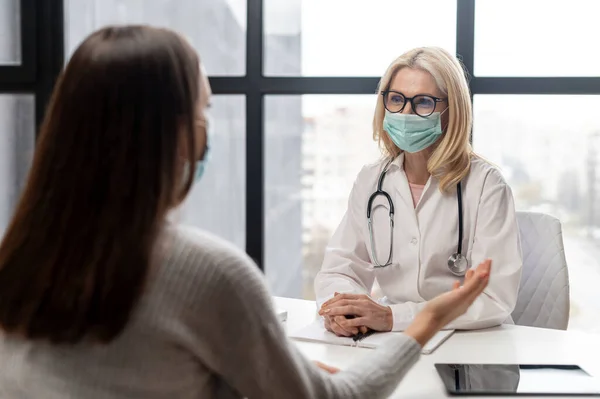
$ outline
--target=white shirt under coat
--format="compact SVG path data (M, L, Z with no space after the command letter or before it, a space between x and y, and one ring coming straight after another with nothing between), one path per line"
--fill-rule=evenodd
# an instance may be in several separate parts
M388 160L383 160L364 167L357 177L349 198L348 209L326 249L322 267L315 280L315 290L319 306L336 292L345 293L370 294L375 278L379 284L384 295L381 304L390 305L393 313L393 331L400 331L406 328L428 300L451 289L457 278L449 270L447 264L449 256L457 251L458 237L458 207L455 187L446 194L440 192L437 179L430 177L415 208L403 164L404 158L403 153L391 163L382 187L391 197L395 206L392 265L374 269L366 215L368 198L375 191L379 176ZM462 181L464 227L462 252L472 268L489 257L493 262L489 285L464 315L455 320L446 328L463 329L478 329L511 322L510 315L516 304L522 266L522 257L512 192L498 170L477 156L472 158L469 174ZM387 259L390 246L389 207L386 199L379 195L372 206L373 233L378 261L383 264Z

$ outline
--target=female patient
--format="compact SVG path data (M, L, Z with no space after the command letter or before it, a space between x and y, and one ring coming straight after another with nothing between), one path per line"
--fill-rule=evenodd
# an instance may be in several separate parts
M464 312L487 285L490 269L489 260L468 275L463 286L430 301L406 332L390 338L386 346L369 354L364 362L331 376L299 354L293 345L289 344L275 315L262 277L249 259L231 246L207 234L168 223L167 214L183 201L195 180L200 177L209 146L207 116L210 88L193 49L174 32L146 27L132 26L104 28L88 37L73 56L59 80L47 112L27 185L0 248L0 398L197 398L220 397L282 398L369 398L388 396L418 357L420 347L441 327Z

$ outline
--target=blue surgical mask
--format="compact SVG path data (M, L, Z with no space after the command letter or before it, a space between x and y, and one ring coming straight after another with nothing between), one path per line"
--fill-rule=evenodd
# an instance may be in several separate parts
M208 160L210 159L210 152L211 144L213 136L213 130L214 126L211 119L207 118L206 125L206 146L204 154L202 159L196 161L195 173L193 182L196 183L201 179L204 174ZM186 181L190 170L189 163L186 162L184 169L184 181Z
M213 130L214 126L213 122L211 118L207 117L206 124L206 146L203 157L202 159L197 161L196 164L194 179L194 183L197 183L202 177L204 173L207 164L210 158L210 152L211 144L213 136Z
M386 110L383 126L388 135L398 148L409 153L415 153L423 150L435 143L442 134L441 119L441 113L437 112L427 117L423 117L413 114L391 113Z
M204 157L202 160L198 160L196 163L195 173L194 178L194 183L197 183L202 177L204 173L206 166L207 159L209 154L209 147L207 147L206 150Z

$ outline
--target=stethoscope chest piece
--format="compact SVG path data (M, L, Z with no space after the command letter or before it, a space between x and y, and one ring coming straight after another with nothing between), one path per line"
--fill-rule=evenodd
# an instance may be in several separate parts
M468 268L468 262L466 258L462 254L458 253L455 253L449 257L448 262L448 267L452 274L456 276L461 277L465 275Z

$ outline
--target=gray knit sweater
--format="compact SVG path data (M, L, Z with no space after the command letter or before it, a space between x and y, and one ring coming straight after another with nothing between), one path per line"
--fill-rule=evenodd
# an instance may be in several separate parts
M163 241L162 260L150 274L144 295L140 299L127 326L121 335L108 345L87 344L56 346L40 342L30 342L14 337L0 336L0 398L23 399L53 399L57 398L98 399L142 398L147 399L184 399L245 397L254 398L375 398L388 396L419 357L419 345L407 336L392 337L387 345L371 353L359 364L355 364L335 375L326 374L298 352L294 345L290 343L274 313L271 299L260 272L245 255L230 245L214 237L190 228L168 227Z

